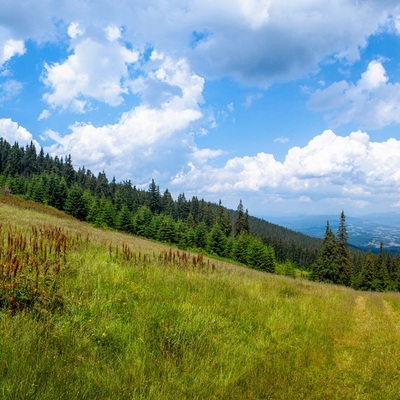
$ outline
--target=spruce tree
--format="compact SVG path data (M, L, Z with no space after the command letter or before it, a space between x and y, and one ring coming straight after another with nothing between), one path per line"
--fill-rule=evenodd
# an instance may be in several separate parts
M249 233L250 231L248 219L248 213L247 208L245 212L244 210L242 200L240 200L240 201L235 214L234 229L234 235L237 236L243 233Z
M152 178L147 194L148 192L148 205L153 215L158 214L162 211L162 200L159 189L158 184L157 186L155 182Z
M339 278L337 283L345 285L350 286L353 273L352 268L352 263L351 256L350 252L348 248L348 235L346 227L344 210L342 210L336 238L337 238L337 241L339 253L339 261L338 259L339 267Z
M116 222L116 228L125 232L132 233L133 231L132 220L132 216L127 205L124 204L119 212L118 211Z
M324 282L337 284L341 283L341 268L340 264L341 256L338 243L335 236L330 227L329 221L327 221L325 236L316 262L313 266L312 275L313 280Z
M87 213L87 209L86 204L84 200L83 193L83 189L79 185L75 183L71 187L68 192L68 193L64 209L67 213L80 220L85 220Z
M215 224L211 230L209 236L208 244L208 248L211 253L214 253L219 256L225 256L226 252L226 245L227 239L219 224Z

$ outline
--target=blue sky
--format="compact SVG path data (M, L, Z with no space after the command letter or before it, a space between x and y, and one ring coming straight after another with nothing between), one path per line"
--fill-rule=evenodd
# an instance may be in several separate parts
M0 0L0 136L23 145L33 140L53 156L71 155L76 167L84 166L96 174L104 170L110 179L115 176L118 181L129 179L139 187L146 188L153 177L163 190L167 188L176 196L183 191L188 199L194 195L235 208L241 199L252 215L340 213L343 208L348 215L400 210L400 9L397 0L298 0L294 1L266 0L119 1Z

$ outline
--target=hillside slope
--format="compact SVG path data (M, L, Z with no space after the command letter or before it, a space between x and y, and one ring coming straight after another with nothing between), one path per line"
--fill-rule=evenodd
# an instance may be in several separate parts
M71 239L58 279L57 291L62 307L45 310L26 307L22 311L0 308L0 391L2 399L168 399L172 398L205 399L209 398L228 399L326 399L396 399L400 390L399 374L400 340L400 295L358 292L345 288L280 277L216 261L201 260L196 256L179 253L164 246L129 235L94 228L46 207L17 200L3 199L0 203L1 257L6 257L7 247L13 237L27 238L25 252L29 252L33 233L53 229ZM28 265L22 265L21 271L29 272Z

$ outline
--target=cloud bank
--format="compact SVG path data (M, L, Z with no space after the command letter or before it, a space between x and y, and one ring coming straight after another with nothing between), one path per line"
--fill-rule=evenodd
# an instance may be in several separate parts
M375 128L381 128L387 125L400 122L400 83L390 83L385 68L380 60L373 60L369 64L367 69L355 84L345 81L336 82L324 89L316 91L311 97L308 103L310 108L324 113L334 126L337 126L351 122L355 122L364 127Z
M400 195L400 140L390 139L381 143L371 141L368 134L360 131L354 132L345 137L336 135L333 131L328 130L315 137L305 147L292 147L288 152L283 162L277 161L273 155L261 152L254 156L238 157L231 159L221 168L213 168L208 165L189 165L188 170L177 174L173 181L175 185L193 190L198 187L204 193L253 193L253 197L259 201L263 198L276 203L285 200L323 202L329 200L334 200L340 209L340 204L346 204L354 209L362 207L368 209L377 197L385 198L388 205L394 206Z

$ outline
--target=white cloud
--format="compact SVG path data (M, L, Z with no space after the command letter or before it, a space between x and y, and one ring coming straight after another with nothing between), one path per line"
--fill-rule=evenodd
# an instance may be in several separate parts
M111 41L117 40L121 38L121 31L119 27L114 26L110 26L106 28L106 35L108 40Z
M85 29L81 27L79 23L77 22L72 22L68 27L67 31L69 36L73 39L77 38L77 37L81 36L85 33Z
M329 130L315 137L305 147L294 147L289 150L283 162L278 162L272 154L260 153L255 156L230 159L222 168L213 168L208 165L192 163L187 172L178 174L173 181L174 184L187 190L195 188L204 193L217 193L236 192L253 192L255 198L275 195L280 197L309 199L320 201L335 198L343 200L350 199L355 204L360 201L366 204L374 198L385 197L392 200L398 198L400 191L400 140L390 139L382 143L371 142L368 134L358 131L344 137L336 135Z
M23 87L22 83L15 80L11 79L10 79L1 84L0 89L0 103L7 101L13 98L18 96L21 92Z
M366 128L380 128L390 124L400 122L400 99L399 95L400 87L400 83L390 83L382 62L378 60L375 60L370 62L366 71L362 74L360 79L355 84L344 81L336 82L324 89L316 91L310 98L308 105L311 109L325 113L327 118L335 126L351 122L355 122Z
M285 137L279 137L273 140L275 141L273 142L278 143L285 144L289 142L289 138Z
M114 175L119 179L129 179L133 176L141 176L143 180L150 179L154 174L161 175L168 180L185 161L192 151L194 144L190 129L191 125L203 116L198 105L201 103L204 80L192 72L185 60L174 60L164 56L147 75L143 76L139 94L146 97L152 85L164 84L166 91L169 87L168 95L159 98L159 102L151 101L135 107L128 112L124 113L116 124L109 124L97 127L91 124L76 124L71 127L71 133L64 136L50 130L47 135L56 143L47 149L50 153L62 155L70 153L76 165L82 165L96 172L106 169L109 175ZM212 156L211 152L208 157Z
M20 146L24 146L28 144L32 141L37 148L37 149L41 149L39 143L35 140L33 138L32 134L23 127L19 125L15 122L8 118L2 118L0 121L0 128L1 136L11 144L15 144L13 143L17 141Z
M42 111L38 118L38 121L45 120L49 118L51 116L51 112L48 110L46 109Z
M37 0L37 6L28 8L23 0L14 0L0 4L0 15L4 15L3 25L13 33L12 37L42 41L46 38L54 40L58 26L53 21L62 21L67 24L70 37L75 39L81 36L85 25L87 33L91 29L107 29L109 39L118 39L121 32L118 27L124 27L124 38L142 50L151 46L166 54L173 54L175 58L186 57L198 73L212 77L229 76L248 84L265 87L276 81L288 80L307 75L317 70L320 63L328 57L343 58L351 62L358 59L360 50L366 46L368 37L386 26L398 26L399 5L397 0L370 0L366 1L340 0L299 0L290 2L278 0L195 0L188 2L173 0L166 2L151 0L119 3L117 8L112 0L100 0L95 3L85 2L61 2L54 0Z
M249 108L253 105L254 101L255 101L259 100L263 98L263 94L261 93L257 93L255 94L247 95L245 100L244 105L245 108Z
M103 102L111 106L120 105L123 101L123 95L129 92L124 82L129 78L128 65L134 64L138 59L138 53L128 49L117 42L102 42L89 38L84 38L74 45L73 52L65 62L45 65L46 72L42 80L51 91L45 94L44 98L53 108L58 107L81 113L85 112L91 99Z
M26 53L24 42L20 40L9 39L5 41L5 42L0 49L0 66L11 59L11 58L15 56L20 56Z

